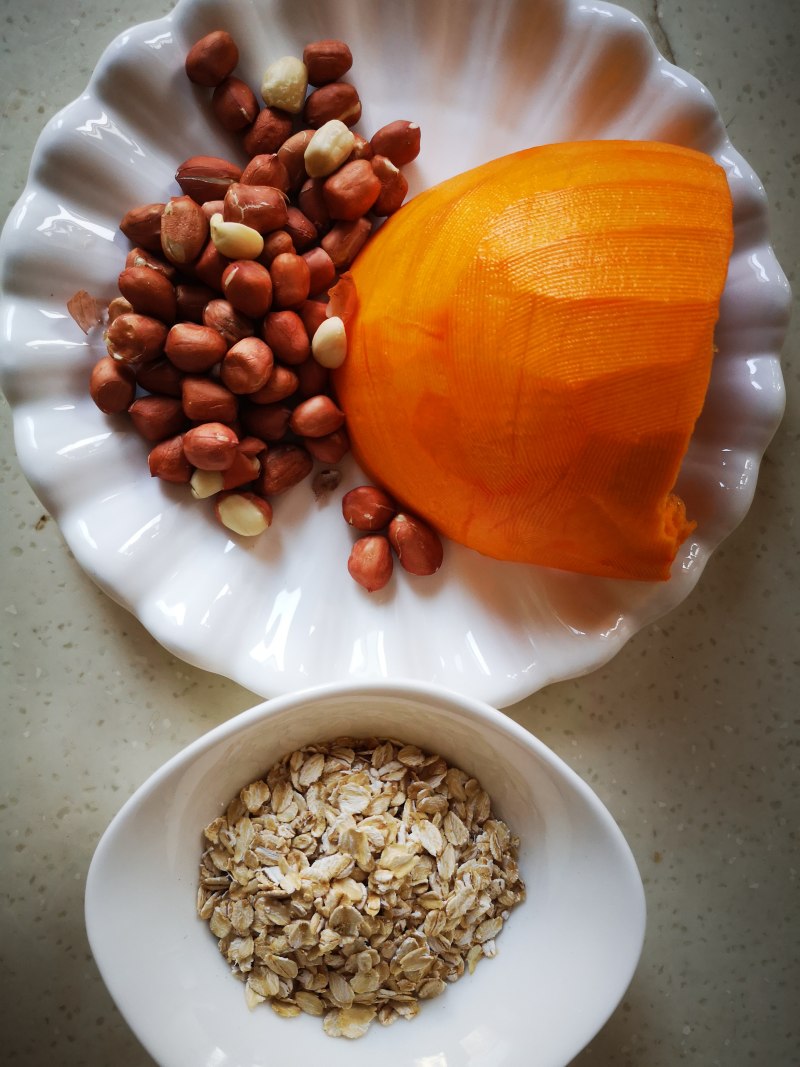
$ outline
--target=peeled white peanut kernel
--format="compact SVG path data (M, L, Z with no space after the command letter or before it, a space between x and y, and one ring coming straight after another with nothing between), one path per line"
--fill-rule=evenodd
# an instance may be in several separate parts
M276 60L267 67L262 79L261 94L267 106L275 107L297 115L302 109L308 84L308 75L306 66L301 60L293 56L285 56Z
M241 536L257 536L269 528L270 524L267 508L258 506L253 500L242 494L233 493L224 499L219 501L216 506L216 511L219 519L226 528Z
M314 333L312 340L312 354L316 361L322 366L329 369L334 369L342 366L347 354L347 338L343 320L337 316L331 316L322 321Z
M192 495L195 499L205 499L216 494L223 489L223 475L221 471L208 471L197 469L194 472L190 480L190 487Z
M237 222L225 221L221 213L215 213L212 217L210 223L210 232L211 238L217 250L222 255L233 260L251 260L257 258L263 250L264 242L262 235L252 228L242 223Z
M309 177L315 178L324 177L334 172L352 151L355 144L355 135L341 120L332 119L322 125L314 134L307 145L304 155L305 168Z

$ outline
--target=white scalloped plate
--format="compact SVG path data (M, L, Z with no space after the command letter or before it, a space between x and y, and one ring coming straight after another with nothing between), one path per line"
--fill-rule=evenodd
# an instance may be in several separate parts
M271 0L181 0L170 16L124 33L105 51L84 94L47 124L36 148L26 188L2 234L2 384L13 410L20 465L86 572L178 656L267 696L334 679L409 678L436 682L503 707L552 682L594 669L613 656L631 635L681 602L693 588L713 550L743 519L753 495L761 457L780 419L785 401L778 355L788 316L789 288L769 244L765 193L756 175L731 145L711 96L702 84L661 58L643 24L623 8L574 0ZM166 198L177 162L196 153L232 155L237 149L215 126L205 100L184 78L183 57L193 41L218 26L228 28L241 45L240 73L257 86L265 63L320 37L341 36L356 56L352 75L365 103L361 128L367 135L392 118L410 118L423 126L423 154L409 170L412 193L490 158L531 145L587 138L663 139L707 151L726 169L734 200L735 243L717 331L718 352L706 403L677 485L699 527L682 549L669 583L649 584L604 580L491 560L449 543L442 571L427 580L399 574L382 593L367 595L349 578L345 565L352 539L335 499L317 506L306 484L277 501L272 531L253 545L231 540L185 492L149 479L143 445L127 427L97 411L85 393L89 368L102 352L100 338L85 338L65 313L65 302L79 287L110 299L127 250L117 222L130 205ZM352 462L345 465L342 492L362 480Z

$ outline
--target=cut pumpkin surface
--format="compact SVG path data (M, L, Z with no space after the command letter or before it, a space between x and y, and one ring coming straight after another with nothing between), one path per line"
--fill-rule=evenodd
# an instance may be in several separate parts
M725 173L708 155L654 142L599 141L546 146L519 152L473 169L418 195L383 225L351 269L358 306L351 324L348 358L334 376L356 457L371 477L444 535L492 557L617 578L667 579L678 548L694 527L673 489L709 382L714 332L732 244L732 208Z

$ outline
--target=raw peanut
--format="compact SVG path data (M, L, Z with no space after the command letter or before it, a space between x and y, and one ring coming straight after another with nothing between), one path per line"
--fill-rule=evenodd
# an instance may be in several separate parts
M303 61L306 67L309 84L315 86L321 86L338 80L351 68L353 60L350 49L344 41L337 39L325 39L308 44L305 48L303 54Z
M184 266L196 259L204 247L209 234L209 223L198 204L188 196L171 198L164 208L161 225L161 240L162 250L167 259L178 266Z
M315 90L307 97L303 110L303 115L306 125L312 128L319 128L332 119L338 119L349 127L355 125L361 117L362 108L358 93L353 85L338 80Z
M268 311L272 303L273 288L269 270L260 263L250 260L232 262L227 266L222 276L221 283L224 296L235 309L243 314L252 318L260 318Z
M296 115L302 110L308 83L308 75L304 62L293 56L284 56L270 63L263 75L261 86L261 94L264 101L268 106L278 108Z
M293 444L279 444L269 449L262 462L260 475L256 487L257 493L267 496L280 494L302 481L313 469L313 459L304 448Z
M199 204L223 198L230 184L240 181L241 171L239 166L227 160L217 157L199 155L191 157L179 165L175 175L176 180L184 194L189 196Z
M209 239L197 260L192 265L192 272L199 282L210 289L218 291L222 285L222 279L224 272L231 260L220 253L213 240Z
M357 160L346 164L325 180L323 187L323 198L331 217L338 220L355 221L369 211L381 192L381 183L374 172L370 160Z
M223 219L227 222L243 223L262 234L281 229L287 222L287 208L286 195L280 190L274 187L239 183L234 183L228 190L224 198Z
M243 138L243 147L249 158L261 154L277 152L281 145L292 135L292 116L287 112L277 108L265 107L259 113L253 125Z
M177 314L180 320L201 323L203 310L206 304L217 296L212 288L205 285L187 284L178 284L176 288Z
M362 485L347 492L342 499L342 513L345 520L350 525L361 531L374 532L382 529L388 525L397 513L397 505L383 490L371 485Z
M249 492L234 492L220 494L215 501L215 513L219 521L232 532L241 536L257 536L268 529L272 520L272 509L269 502Z
M157 477L170 483L183 484L189 483L192 476L192 468L184 454L182 445L183 437L179 434L155 445L148 455L148 465L151 477Z
M299 252L303 252L315 244L318 238L316 227L298 208L289 207L287 213L287 221L285 225L285 230L289 235L292 241L294 249Z
M399 209L408 193L408 183L405 177L397 167L386 156L374 156L371 163L374 172L380 183L380 192L372 207L373 213L380 217L389 216Z
M195 43L186 56L185 65L186 73L190 80L196 84L207 87L216 86L233 71L239 60L238 47L230 34L222 30L216 30L206 35Z
M180 370L192 373L206 371L222 360L228 348L227 343L218 331L208 326L184 321L173 326L166 338L165 351L170 361Z
M329 464L339 462L350 449L349 439L344 429L340 429L330 434L317 438L308 437L304 439L304 445L316 460Z
M337 222L325 236L321 242L322 247L329 255L337 270L341 271L352 263L370 235L372 228L372 223L367 219L363 217L354 221L345 221Z
M322 247L315 247L303 253L303 257L308 265L310 272L310 282L309 291L312 296L325 292L333 285L336 277L336 269L328 253Z
M248 398L251 402L258 404L271 404L279 402L291 396L298 390L298 376L288 368L281 365L275 365L266 383L259 390L249 393Z
M268 442L280 441L287 431L292 413L291 409L278 403L269 405L248 407L242 413L242 422L248 433Z
M299 436L314 438L325 436L341 428L344 423L345 416L330 397L325 395L319 395L302 401L293 412L288 426Z
M272 282L273 303L276 309L296 309L308 298L310 282L310 268L302 257L293 253L282 253L275 258L270 265L269 272Z
M261 464L259 460L242 452L239 447L233 463L226 471L222 472L222 490L231 490L255 481L261 471Z
M160 359L136 368L136 383L147 392L176 397L180 397L182 393L183 374L167 359Z
M134 428L146 441L157 442L181 433L185 429L187 422L180 400L174 397L151 395L136 399L128 409Z
M120 223L120 230L132 243L150 251L161 252L161 216L165 207L165 203L152 203L133 208L126 213Z
M354 133L354 146L348 161L363 159L372 160L374 153L371 144L361 134Z
M221 423L206 423L185 432L183 439L183 447L186 457L191 464L199 469L211 471L224 471L232 465L236 457L238 438L233 429Z
M192 422L219 422L228 424L236 420L238 412L238 403L233 393L224 386L206 377L187 376L182 383L182 402L184 413Z
M221 336L228 349L244 338L254 336L255 327L252 321L235 309L227 300L216 299L209 302L206 306L203 313L203 321L205 326L215 329Z
M318 363L329 369L339 368L345 360L347 353L347 338L343 321L337 316L330 316L320 323L312 338L312 354Z
M117 318L121 315L131 313L133 308L129 301L123 297L116 297L110 301L107 312L109 325Z
M119 315L110 323L106 335L106 343L109 355L115 359L134 366L155 360L162 355L167 335L167 327L157 319L132 312Z
M249 127L254 121L259 111L259 104L251 88L239 78L229 76L215 88L212 98L211 106L217 120L224 129L233 132Z
M177 310L175 287L163 274L148 267L127 267L119 274L118 283L120 292L130 303L134 311L139 314L148 315L170 324L175 321Z
M194 499L206 499L222 491L223 487L223 472L218 470L210 471L197 468L193 473L190 480L191 493Z
M355 144L355 136L345 123L335 117L320 125L307 142L303 155L304 170L307 175L314 178L321 178L330 175L345 161L352 151Z
M321 324L326 320L327 316L328 305L320 301L314 300L307 300L299 307L298 311L305 327L308 335L312 342L312 353L313 351L313 341L316 333ZM322 390L316 390L317 393Z
M229 260L244 259L255 259L263 251L263 238L259 232L247 225L238 222L224 221L222 215L216 214L212 217L210 225L211 238L218 251Z
M419 125L405 120L396 120L384 126L373 135L370 142L375 154L387 157L395 166L400 167L412 162L419 155L421 139L421 131Z
M264 387L273 373L273 353L267 344L255 337L245 337L232 346L225 355L220 368L220 376L222 381L232 393L241 394L255 393Z
M293 367L298 380L297 392L299 398L306 399L329 391L329 373L327 369L322 367L313 357L309 357L303 362Z
M330 223L330 214L323 195L323 183L322 179L309 178L304 182L299 191L297 198L299 208L320 233L326 230Z
M169 280L174 281L177 275L176 268L165 260L161 255L156 255L141 247L136 247L126 255L125 267L140 267L145 266L158 271L166 276ZM159 236L159 252L161 251L160 240Z
M128 409L135 397L136 383L133 369L109 356L104 356L92 368L89 383L89 394L99 409L106 414L120 414Z
M269 312L263 322L263 338L272 350L275 358L286 364L293 365L302 363L310 354L310 341L302 320L296 312L290 310Z
M267 451L267 446L265 442L253 436L248 436L241 439L238 446L237 451L245 456L256 457Z
M287 138L277 151L278 159L283 165L287 173L289 184L289 192L298 189L307 176L304 159L306 148L316 132L307 128Z
M393 569L393 562L390 544L386 537L379 535L372 535L357 539L353 546L347 564L349 573L353 579L370 593L384 588L390 580Z
M201 204L201 208L209 221L209 223L214 214L223 212L224 204L224 199L218 200L208 200Z
M277 153L262 153L252 158L242 172L240 180L241 184L274 187L285 193L289 192L289 176L285 166Z
M264 248L257 261L268 267L276 256L284 252L294 252L295 248L291 236L284 230L276 230L264 236Z
M417 575L429 575L438 570L443 560L443 546L436 532L415 516L400 512L391 520L388 530L389 541L394 549L403 568L410 573Z

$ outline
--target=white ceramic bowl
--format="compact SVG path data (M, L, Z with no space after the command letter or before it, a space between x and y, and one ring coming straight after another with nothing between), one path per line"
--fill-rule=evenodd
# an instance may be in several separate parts
M611 816L584 782L540 742L493 707L418 683L361 685L331 685L274 700L239 715L197 740L153 775L123 807L100 842L90 868L86 890L86 924L93 954L113 998L140 1041L162 1067L223 1064L227 1067L264 1067L275 1063L345 1067L380 1063L384 1067L563 1067L600 1029L626 990L641 952L645 922L644 892L631 852ZM195 916L195 902L202 830L243 786L262 775L280 756L304 744L341 735L390 735L441 755L476 776L491 795L496 813L521 837L520 866L528 894L497 939L498 954L424 1006L416 1019L384 1029L376 1025L356 1043L326 1037L318 1018L280 1019L265 1005L249 1013L241 985L230 974L205 923Z
M33 158L29 182L3 233L0 380L14 411L16 447L23 469L86 572L178 656L268 696L339 678L407 677L436 682L504 706L551 682L593 669L611 657L631 635L688 596L714 548L741 521L752 499L761 456L783 411L783 386L778 357L788 313L789 287L769 245L765 195L757 176L733 148L708 90L660 56L641 22L618 6L567 0L181 0L170 17L124 32L103 55L84 94L47 124ZM214 27L229 28L241 45L240 74L256 86L267 62L321 36L342 36L356 55L352 75L366 105L359 128L367 134L397 116L417 120L423 129L423 153L409 171L412 193L490 158L534 144L589 138L642 138L676 142L709 152L726 170L735 205L735 244L717 332L718 353L706 405L681 473L679 489L699 526L680 551L668 584L612 581L490 560L460 546L447 545L445 566L433 580L398 574L384 592L369 596L349 579L345 565L352 539L335 497L323 508L314 503L307 483L276 502L274 527L257 545L230 538L185 491L149 480L143 445L126 425L102 415L85 395L90 366L103 351L100 337L86 338L66 315L65 302L79 288L110 299L127 249L117 223L128 207L178 192L172 178L178 162L195 153L235 155L235 142L217 129L204 94L188 84L182 62L190 44ZM341 492L363 480L356 467L347 463Z

